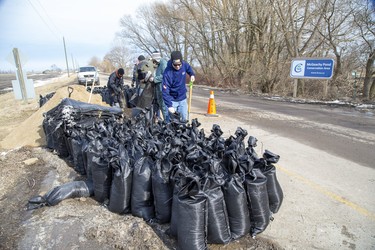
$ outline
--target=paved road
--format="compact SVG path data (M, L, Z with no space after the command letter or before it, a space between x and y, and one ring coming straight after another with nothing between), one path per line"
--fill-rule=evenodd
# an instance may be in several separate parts
M264 129L273 131L278 134L291 138L303 143L349 160L357 162L371 168L375 168L375 110L358 110L354 108L342 106L323 105L303 104L269 100L263 98L244 95L235 94L222 91L215 91L215 101L217 105L217 113L229 116L249 124L252 124ZM194 104L202 108L207 107L209 94L209 90L204 88L195 87L193 95Z
M241 127L258 139L258 153L268 149L282 157L277 165L278 178L284 193L284 200L280 211L274 215L275 219L261 235L277 242L286 249L375 249L375 197L373 193L375 189L375 123L374 110L357 110L352 108L322 105L299 104L287 102L266 100L262 98L254 97L215 90L215 100L218 117L205 118L209 97L209 89L195 86L193 92L192 110L190 117L200 116L206 132L214 124L219 124L226 136L233 135L237 127Z

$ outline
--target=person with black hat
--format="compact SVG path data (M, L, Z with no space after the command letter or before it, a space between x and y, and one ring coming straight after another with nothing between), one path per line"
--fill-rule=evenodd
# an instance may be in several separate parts
M134 67L136 67L135 74L136 92L139 96L141 94L142 90L141 85L140 87L141 80L145 77L142 74L142 68L147 61L144 59L146 59L143 55L139 55L137 59L138 61L137 65Z
M123 68L119 68L112 73L110 74L107 85L112 100L110 105L113 106L124 108L124 101L125 103L124 96L124 86L123 77L124 73L125 73Z
M171 58L168 62L165 70L163 76L163 82L162 93L164 102L169 112L173 114L177 112L179 113L183 122L187 121L188 114L186 81L186 75L189 74L191 83L195 81L195 74L191 66L187 62L182 59L182 55L180 51L173 51L171 54ZM169 117L167 117L167 121L169 121Z
M133 73L131 86L133 89L136 85L136 83L137 71L138 59L135 59L134 62L133 70L132 74Z

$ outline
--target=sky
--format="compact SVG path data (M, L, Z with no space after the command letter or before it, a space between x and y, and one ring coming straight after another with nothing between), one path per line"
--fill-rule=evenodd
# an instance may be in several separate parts
M136 10L143 5L162 0L0 0L0 71L16 70L12 48L17 48L20 54L23 69L27 71L40 71L48 69L54 64L63 69L67 69L63 39L64 37L68 64L70 68L87 65L93 56L103 59L104 55L109 52L116 43L116 32L121 32L120 19L125 15L131 15L136 17Z

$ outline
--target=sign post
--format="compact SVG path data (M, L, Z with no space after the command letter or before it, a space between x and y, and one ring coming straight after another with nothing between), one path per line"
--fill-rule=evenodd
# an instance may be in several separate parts
M17 73L16 76L17 80L12 80L12 85L14 94L16 99L23 99L23 101L27 101L27 99L33 99L35 96L35 92L34 88L33 81L32 79L27 79L26 73L23 71L20 56L18 48L14 48L13 51L15 65L17 69Z
M301 58L297 58L292 60L290 72L290 77L298 79L331 79L333 75L334 63L334 59L324 58L311 58L305 59ZM296 97L296 86L294 86L293 96Z
M25 84L25 80L23 71L19 55L18 50L19 49L15 48L13 50L15 64L16 64L18 80L20 84L21 95L24 102L25 101L27 100L27 96Z

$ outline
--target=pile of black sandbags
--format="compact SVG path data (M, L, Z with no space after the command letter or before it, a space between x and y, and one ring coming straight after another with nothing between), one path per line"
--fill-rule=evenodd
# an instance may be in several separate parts
M44 196L30 199L31 206L55 205L63 199L81 196L91 196L100 203L106 205L110 211L121 214L130 214L159 224L170 223L169 235L177 237L179 249L203 249L208 244L225 244L250 233L254 237L265 230L272 218L272 214L277 213L283 200L282 190L277 180L274 163L278 162L279 156L266 150L260 158L255 152L257 138L250 136L246 146L244 141L248 134L246 130L238 128L233 136L225 139L219 125L214 125L207 137L196 118L189 123L181 123L177 117L167 124L162 121L155 123L150 110L143 110L134 118L123 117L119 108L109 108L80 102L65 98L61 104L45 114L43 126L47 139L47 146L57 152L60 156L69 160L76 171L83 175L87 176L87 180L72 184L70 191L67 184L55 188Z
M127 108L131 108L138 107L145 109L151 105L153 100L154 90L153 83L145 83L144 89L140 89L136 87L130 87L124 84L123 93L125 100L124 100ZM94 87L92 94L100 94L102 98L102 102L106 103L111 105L113 101L113 98L107 86L101 87ZM91 92L91 87L87 87L86 91Z

